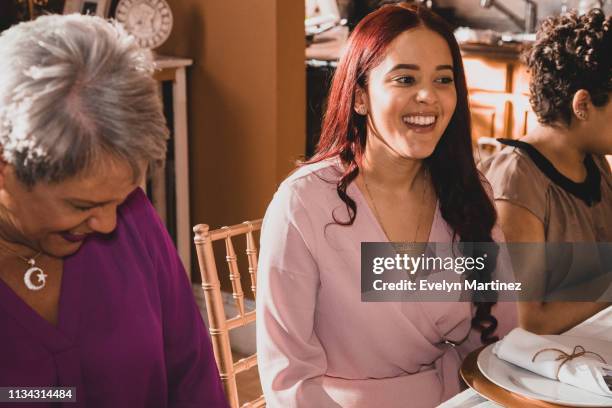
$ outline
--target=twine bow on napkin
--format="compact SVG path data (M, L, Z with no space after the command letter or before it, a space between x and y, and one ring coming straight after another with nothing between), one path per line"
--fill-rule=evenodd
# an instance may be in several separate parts
M559 375L561 367L566 363L576 358L581 357L587 355L591 355L595 356L601 360L605 364L607 364L606 360L602 356L595 352L587 351L584 347L580 345L576 345L573 350L571 354L569 354L557 348L549 348L543 349L539 351L533 356L531 361L535 362L536 357L540 354L547 351L555 351L560 353L558 357L554 361L562 361L560 365L558 366L556 374L556 379L559 380Z

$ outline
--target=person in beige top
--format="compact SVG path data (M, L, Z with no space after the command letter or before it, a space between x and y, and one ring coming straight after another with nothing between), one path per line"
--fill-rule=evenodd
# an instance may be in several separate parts
M530 102L540 124L521 140L500 140L505 146L501 152L483 163L482 169L492 185L502 228L508 242L612 242L612 178L609 165L603 156L612 153L612 105L610 98L612 87L612 20L597 8L581 16L573 12L545 20L538 33L536 41L526 58L530 73ZM611 304L602 302L556 302L530 301L519 303L519 324L528 330L539 333L561 333ZM595 286L610 285L608 273L586 283ZM579 279L580 270L562 274L565 280ZM542 258L530 259L528 267L534 270L542 264ZM550 280L551 276L539 276L543 280ZM544 269L537 269L540 275Z

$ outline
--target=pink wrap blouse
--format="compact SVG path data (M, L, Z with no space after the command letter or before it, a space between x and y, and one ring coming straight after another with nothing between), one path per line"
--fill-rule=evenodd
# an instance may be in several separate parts
M327 161L301 168L282 183L267 210L262 229L257 298L257 344L260 378L268 405L273 408L310 407L324 408L329 407L434 407L460 391L459 368L462 357L479 345L478 334L471 331L472 304L459 302L437 303L400 302L372 303L361 302L360 282L360 245L362 241L385 242L387 238L356 185L350 183L347 192L357 203L357 216L352 226L343 226L333 223L332 212L341 220L348 218L345 204L338 197L335 186L339 175L339 164L335 161ZM437 208L430 233L430 242L451 242L452 234ZM500 304L494 308L501 323L499 331L505 332L516 324L513 304ZM446 344L445 340L463 344L454 348Z

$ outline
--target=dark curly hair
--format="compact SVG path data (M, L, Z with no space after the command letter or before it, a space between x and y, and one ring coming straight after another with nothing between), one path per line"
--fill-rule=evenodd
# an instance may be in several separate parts
M586 14L579 16L575 10L560 16L546 18L538 32L535 44L523 56L531 74L530 87L530 103L540 123L549 125L560 122L571 125L572 111L571 105L574 94L581 89L588 91L595 106L607 105L612 87L612 46L611 17L606 17L602 9L592 9Z

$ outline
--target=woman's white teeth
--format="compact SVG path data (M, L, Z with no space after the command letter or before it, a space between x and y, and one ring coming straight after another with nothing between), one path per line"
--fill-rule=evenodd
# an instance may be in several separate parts
M407 116L403 118L404 122L408 124L418 125L423 126L427 126L433 124L437 118L434 116L412 115L414 116Z

